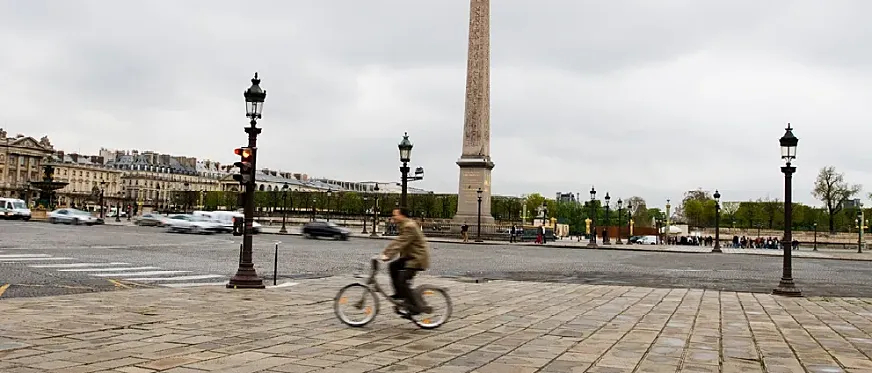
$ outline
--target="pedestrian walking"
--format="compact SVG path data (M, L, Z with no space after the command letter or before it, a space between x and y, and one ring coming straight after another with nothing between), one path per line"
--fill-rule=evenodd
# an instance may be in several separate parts
M516 226L513 224L510 229L510 243L514 243L515 241L516 230Z
M468 230L469 228L466 222L465 221L461 227L461 231L462 241L463 243L467 243L468 241Z

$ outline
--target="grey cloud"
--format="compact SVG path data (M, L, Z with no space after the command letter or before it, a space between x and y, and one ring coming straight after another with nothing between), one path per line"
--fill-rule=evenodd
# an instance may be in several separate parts
M456 192L463 115L468 1L268 1L246 4L228 0L165 2L91 0L71 2L33 0L0 3L0 82L0 124L12 133L48 134L59 148L94 153L100 146L138 148L229 161L231 149L245 142L242 94L253 72L259 70L268 93L259 165L336 178L393 180L398 177L396 144L407 130L415 143L413 163L426 167L427 177L419 186L443 192ZM642 195L652 207L689 189L704 187L738 199L782 195L777 142L787 121L793 122L801 139L795 198L811 203L809 191L818 168L833 163L853 182L872 184L864 170L867 129L870 74L868 48L860 48L872 31L863 18L871 7L864 2L768 1L493 1L492 6L492 145L496 194L587 190L591 184L620 196Z

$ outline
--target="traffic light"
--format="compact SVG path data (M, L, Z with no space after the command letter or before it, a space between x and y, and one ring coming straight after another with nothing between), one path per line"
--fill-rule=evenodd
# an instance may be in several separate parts
M236 148L234 151L235 154L241 157L241 161L234 163L234 166L239 167L239 173L233 175L233 179L243 184L246 184L250 182L253 175L252 160L253 162L253 152L251 148Z

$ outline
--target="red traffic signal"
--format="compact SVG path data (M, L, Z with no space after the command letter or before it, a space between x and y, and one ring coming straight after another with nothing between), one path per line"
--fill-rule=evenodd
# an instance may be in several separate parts
M234 151L235 154L243 159L243 161L250 161L251 158L253 154L252 150L253 149L245 147L247 148L236 148Z

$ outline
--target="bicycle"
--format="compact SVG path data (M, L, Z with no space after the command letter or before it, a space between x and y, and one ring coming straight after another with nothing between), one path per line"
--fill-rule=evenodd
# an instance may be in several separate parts
M345 324L352 327L362 327L373 321L379 310L379 299L377 294L380 293L394 305L394 311L401 316L410 320L422 329L435 329L447 322L452 312L452 303L446 289L430 285L421 285L412 290L418 299L422 301L421 313L417 315L410 315L403 302L394 299L386 295L377 281L376 276L378 274L380 258L374 256L371 260L371 268L370 273L366 281L349 284L340 289L334 299L334 312L338 319ZM358 320L353 319L339 308L349 303L349 296L345 293L358 288L364 291L359 300L352 302L352 310L362 311L364 319ZM426 300L424 296L435 296L441 296L445 303L445 309L444 314L438 317L434 317L434 307ZM367 297L371 298L368 305Z

